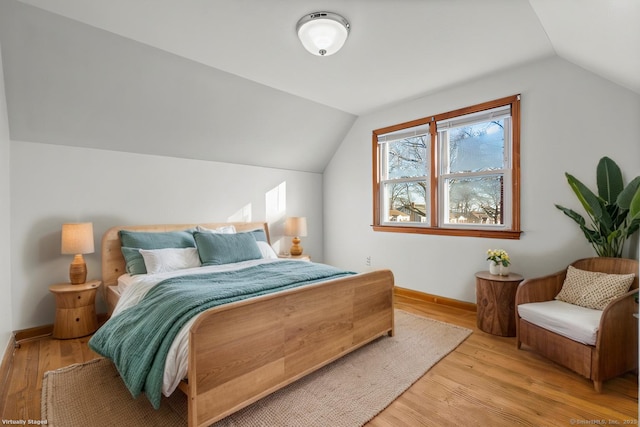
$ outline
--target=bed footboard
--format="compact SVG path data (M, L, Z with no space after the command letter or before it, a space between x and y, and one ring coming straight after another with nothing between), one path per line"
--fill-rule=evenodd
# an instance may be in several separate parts
M179 387L188 394L189 427L209 425L308 374L350 352L385 334L394 335L393 305L393 275L388 269L353 276L264 296L214 308L202 314L190 330L188 382Z

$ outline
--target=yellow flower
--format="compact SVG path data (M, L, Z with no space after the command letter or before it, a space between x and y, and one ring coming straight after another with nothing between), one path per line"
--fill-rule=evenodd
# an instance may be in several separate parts
M487 252L487 260L491 260L496 264L501 264L506 267L510 264L510 258L508 254L505 250L501 249L488 249Z

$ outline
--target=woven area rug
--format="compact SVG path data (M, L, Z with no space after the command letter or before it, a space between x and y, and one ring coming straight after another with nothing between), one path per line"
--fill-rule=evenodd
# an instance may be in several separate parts
M343 426L348 427L361 426L378 414L440 360L453 350L471 334L471 330L410 314L403 311L395 310L395 337L383 337L214 424L216 427L235 426L301 426L308 427ZM144 396L133 400L110 360L97 359L86 363L74 365L45 373L42 391L42 419L48 419L48 426L61 427L111 425L136 427L141 425L166 426L186 426L186 397L178 390L169 398L164 398L160 409L155 412Z

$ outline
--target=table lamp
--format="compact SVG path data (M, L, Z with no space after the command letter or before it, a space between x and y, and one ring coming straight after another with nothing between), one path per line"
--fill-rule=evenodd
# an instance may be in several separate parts
M62 254L73 254L74 258L70 266L70 282L73 284L82 284L86 282L87 270L83 254L94 253L94 240L92 223L68 223L62 225L61 250Z
M307 228L306 217L288 217L285 222L285 235L293 237L292 241L292 245L290 249L290 254L293 256L298 256L303 254L303 248L299 245L300 241L299 237L305 237L307 234Z

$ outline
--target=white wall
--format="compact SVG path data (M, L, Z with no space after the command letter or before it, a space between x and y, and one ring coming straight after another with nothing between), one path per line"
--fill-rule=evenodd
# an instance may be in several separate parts
M185 159L18 141L11 141L11 245L7 252L13 254L11 266L13 314L13 329L20 329L53 323L55 307L54 298L48 291L49 284L67 281L71 257L60 253L61 224L65 222L93 221L97 253L85 255L89 278L100 278L100 239L105 230L113 225L228 221L232 219L243 219L270 222L273 243L277 249L290 247L289 238L282 238L282 223L285 216L304 216L308 218L309 236L302 240L305 251L318 261L322 260L323 232L322 209L322 176L318 174L215 162ZM6 216L4 203L0 215ZM4 143L4 151L8 151L8 143ZM105 308L100 300L99 311ZM3 262L9 257L1 256Z
M503 248L511 254L513 271L532 277L557 271L573 260L595 255L576 225L553 206L555 202L582 211L563 177L567 170L595 189L595 171L598 160L606 154L619 164L627 181L640 174L640 96L558 58L552 58L493 75L361 117L356 122L324 173L325 260L329 263L360 271L367 269L365 259L371 255L372 268L391 268L398 286L465 301L475 302L475 272L487 269L486 249ZM520 240L510 240L372 232L371 131L375 129L519 93L522 94L521 173L521 222L523 233ZM638 257L636 245L628 241L627 256Z
M9 229L10 223L10 141L6 100L3 81L1 47L0 45L0 295L4 295L0 300L0 354L4 353L5 344L9 341L13 327L12 320L12 311L11 296L12 292L10 268L11 262L11 253Z

